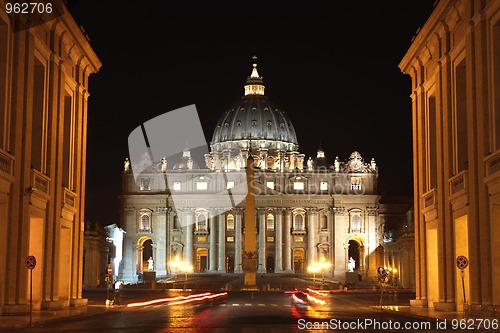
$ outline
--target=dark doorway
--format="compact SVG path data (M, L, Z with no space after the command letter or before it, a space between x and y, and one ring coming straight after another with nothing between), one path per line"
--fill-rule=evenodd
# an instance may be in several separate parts
M234 263L235 265L234 257L231 253L227 258L227 272L230 273L234 273Z
M354 240L350 240L349 243L348 256L347 260L352 257L355 261L355 265L354 269L357 270L359 269L360 265L360 246L358 242Z
M273 255L268 255L266 259L266 272L269 273L274 273L275 261L275 259Z

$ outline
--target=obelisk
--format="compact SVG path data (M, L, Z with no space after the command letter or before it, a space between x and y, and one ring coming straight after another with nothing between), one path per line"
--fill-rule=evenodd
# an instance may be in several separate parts
M249 156L246 165L247 187L244 231L245 229L244 238L243 271L244 271L244 285L245 289L256 289L257 252L256 241L255 203L254 172L254 159L251 154L251 146L249 152Z

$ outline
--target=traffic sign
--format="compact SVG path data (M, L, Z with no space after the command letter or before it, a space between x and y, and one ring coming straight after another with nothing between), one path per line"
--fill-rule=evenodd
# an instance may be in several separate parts
M36 264L36 260L35 256L28 256L25 261L25 264L28 269L33 270L35 268Z
M379 266L377 270L378 274L383 275L387 274L386 273L386 271L384 267L383 266Z
M467 257L463 256L458 256L456 262L457 260L457 267L462 270L466 268L467 267L469 262L468 261Z
M112 274L112 266L108 266L107 269L107 273L108 275Z

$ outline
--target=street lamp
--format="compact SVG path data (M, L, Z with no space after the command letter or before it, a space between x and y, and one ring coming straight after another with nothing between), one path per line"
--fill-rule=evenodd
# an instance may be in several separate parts
M188 289L186 288L187 284L187 278L188 272L192 272L193 270L193 266L191 265L185 264L183 267L184 272L185 270L185 276L184 289Z
M316 286L315 277L316 271L317 273L320 269L316 264L316 263L311 264L313 265L308 266L307 270L312 273L313 273L313 288L317 287Z
M178 272L179 268L183 266L185 264L181 261L178 260L180 259L176 256L173 260L169 262L169 266L172 268L175 268L175 280L177 280L178 274Z
M326 260L323 256L320 260L321 261L315 264L322 270L322 286L321 288L323 291L324 287L325 269L326 269L331 267L331 263L327 261Z

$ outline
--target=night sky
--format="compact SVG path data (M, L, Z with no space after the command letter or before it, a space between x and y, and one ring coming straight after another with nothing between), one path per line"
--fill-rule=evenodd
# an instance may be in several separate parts
M352 151L358 150L368 163L373 156L379 167L379 193L388 196L412 195L411 79L399 70L398 65L411 43L411 39L431 14L435 0L407 0L399 1L335 1L325 5L312 2L284 2L271 5L261 2L222 3L162 2L79 1L73 4L71 11L77 23L83 27L94 50L103 64L99 72L90 76L88 126L86 218L99 221L103 224L119 223L118 199L124 158L128 156L128 134L143 122L169 111L195 103L208 143L221 114L244 94L243 86L252 69L252 56L258 56L258 69L266 87L265 94L289 116L296 130L300 152L314 158L320 144L331 163L337 155L342 160L347 160Z

